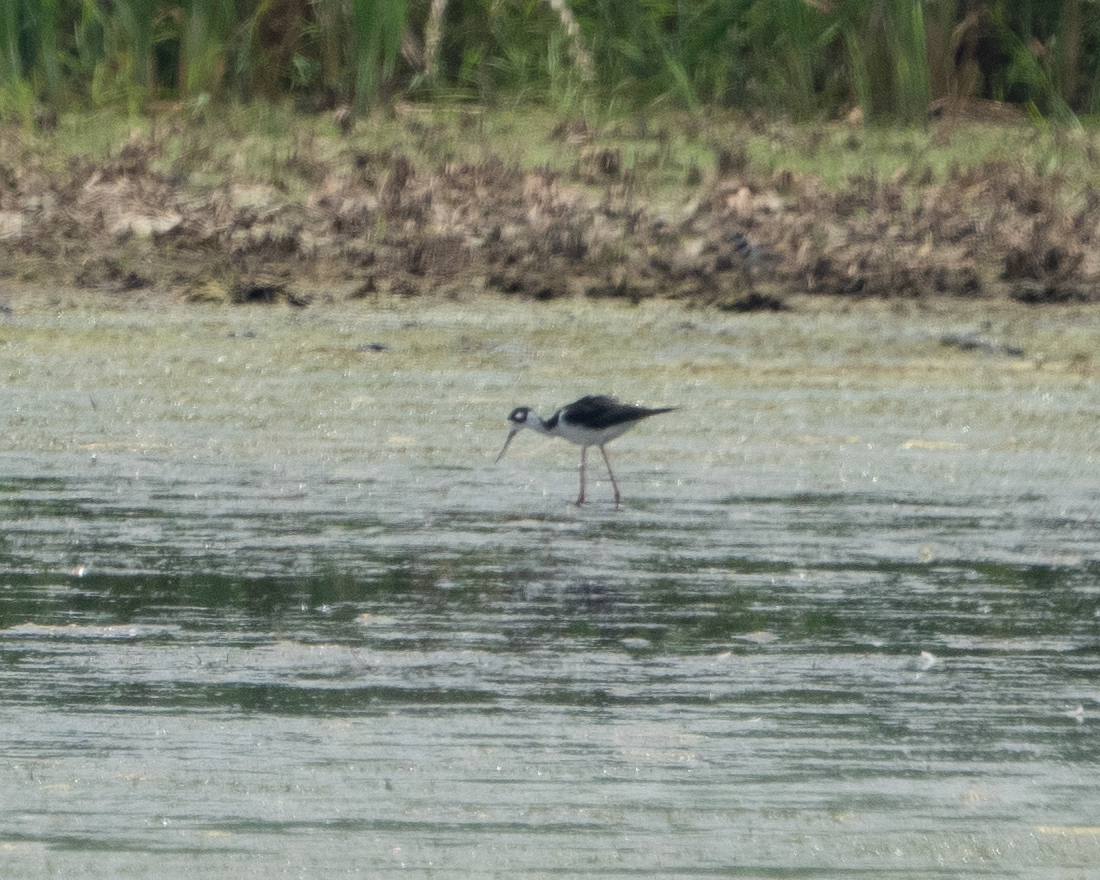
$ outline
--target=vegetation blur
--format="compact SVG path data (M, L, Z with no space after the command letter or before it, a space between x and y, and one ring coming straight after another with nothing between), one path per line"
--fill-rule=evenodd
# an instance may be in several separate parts
M358 112L391 100L537 104L561 112L717 107L785 115L798 120L828 119L858 109L865 121L918 123L939 105L979 98L1023 105L1037 122L1071 123L1100 109L1100 3L1081 0L543 0L5 0L0 6L0 118L28 118L36 111L120 107L137 114L162 101L199 105L214 101L291 100L304 111L347 107Z

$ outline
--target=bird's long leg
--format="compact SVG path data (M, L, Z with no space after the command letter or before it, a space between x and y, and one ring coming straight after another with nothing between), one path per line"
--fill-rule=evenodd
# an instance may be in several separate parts
M616 509L620 504L620 492L613 473L611 467L608 455L604 447L600 445L600 450L603 456L613 488Z
M580 472L580 491L576 502L576 506L582 506L585 500L585 483L586 461L587 446L582 446Z

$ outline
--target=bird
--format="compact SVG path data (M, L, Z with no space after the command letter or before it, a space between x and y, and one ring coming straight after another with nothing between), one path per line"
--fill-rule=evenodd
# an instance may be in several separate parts
M615 397L600 395L588 395L559 409L548 419L542 419L526 406L515 407L508 417L511 427L503 448L495 460L500 461L514 437L525 427L544 435L561 437L581 447L580 491L575 503L579 508L585 501L586 454L589 447L597 446L603 456L613 488L616 510L620 504L621 495L605 447L607 443L622 435L643 420L652 416L673 411L679 407L649 408L622 403Z

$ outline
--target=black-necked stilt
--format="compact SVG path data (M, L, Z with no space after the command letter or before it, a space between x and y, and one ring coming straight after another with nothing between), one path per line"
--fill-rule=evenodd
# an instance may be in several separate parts
M528 428L545 435L561 437L581 447L580 490L576 505L581 506L585 500L585 477L587 448L597 446L601 451L613 486L615 505L619 507L620 491L612 471L605 445L648 417L678 409L673 407L651 409L622 403L616 398L607 396L587 396L561 408L545 421L525 406L515 408L508 417L512 426L505 443L496 461L501 459L512 440L521 429Z

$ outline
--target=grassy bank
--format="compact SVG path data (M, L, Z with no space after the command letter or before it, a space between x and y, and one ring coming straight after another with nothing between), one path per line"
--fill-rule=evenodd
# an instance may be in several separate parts
M1095 241L1100 190L1095 132L946 119L922 129L880 129L842 123L803 125L718 114L565 118L535 110L425 109L405 104L342 128L339 119L259 105L194 112L174 109L143 119L104 114L62 116L53 132L12 125L0 129L0 271L9 282L71 284L94 291L140 291L201 301L288 301L302 306L318 300L488 291L537 301L572 296L638 301L659 296L735 310L784 309L792 296L1010 298L1031 303L1093 302L1100 294Z

